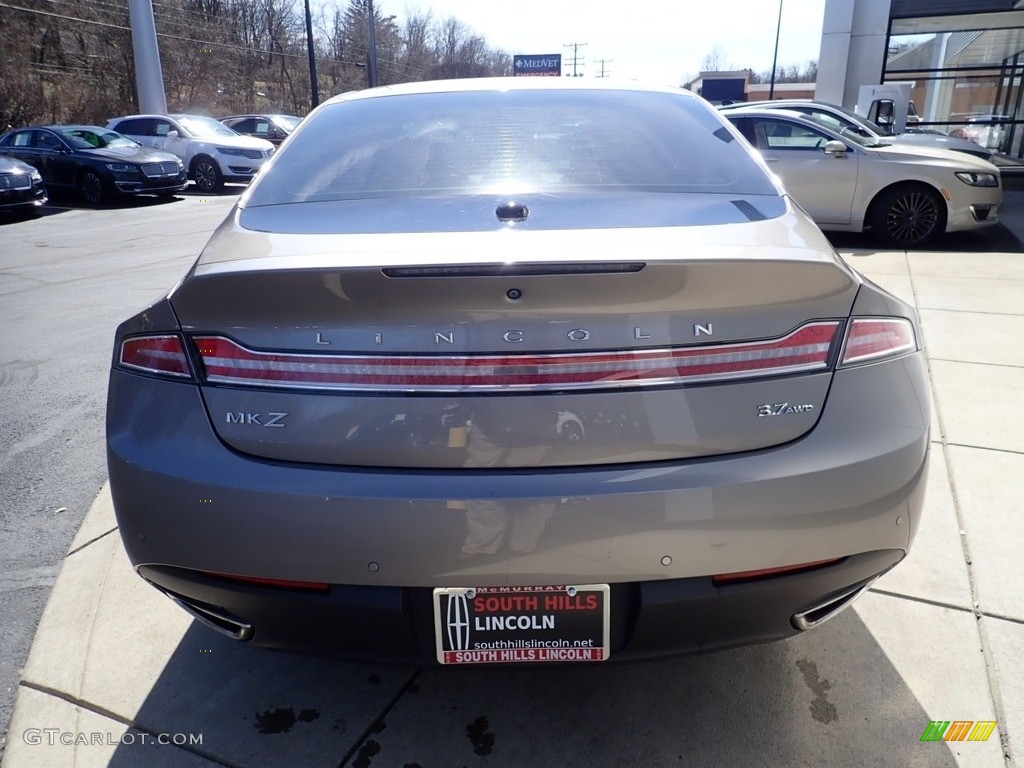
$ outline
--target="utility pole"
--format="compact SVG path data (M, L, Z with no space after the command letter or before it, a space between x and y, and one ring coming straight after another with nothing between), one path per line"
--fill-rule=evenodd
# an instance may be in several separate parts
M579 48L587 46L589 44L585 42L581 43L575 42L574 43L564 44L563 47L573 49L572 58L572 64L573 72L572 77L578 77L582 76L578 72L578 65L583 63L583 60L579 56L578 52Z
M613 60L607 59L600 59L595 61L600 65L600 74L596 76L599 78L605 78L610 75L606 74L605 65L613 62Z
M369 32L367 62L368 85L372 88L378 86L375 16L373 0L368 0Z
M310 5L309 0L305 0L305 18L309 71L310 77L311 99L311 109L315 109L319 104L318 81L316 66L314 42L312 32L312 27Z

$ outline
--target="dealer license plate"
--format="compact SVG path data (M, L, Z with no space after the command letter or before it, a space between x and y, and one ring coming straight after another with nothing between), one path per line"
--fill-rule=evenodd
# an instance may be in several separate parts
M436 588L434 592L434 613L437 657L440 664L477 664L574 662L603 661L609 657L609 585L591 585L520 587Z

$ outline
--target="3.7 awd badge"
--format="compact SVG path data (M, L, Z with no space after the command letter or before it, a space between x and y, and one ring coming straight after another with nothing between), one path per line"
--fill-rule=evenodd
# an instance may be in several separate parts
M803 413L813 411L814 407L812 404L792 405L788 403L777 403L773 404L762 404L757 407L757 413L758 417L765 417L778 416L797 413Z

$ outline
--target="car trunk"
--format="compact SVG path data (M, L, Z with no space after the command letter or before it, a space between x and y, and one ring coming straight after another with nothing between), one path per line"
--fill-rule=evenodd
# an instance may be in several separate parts
M626 230L515 233L514 263L493 233L403 235L286 237L251 232L228 258L204 260L171 295L171 302L201 367L202 392L214 428L225 443L240 452L269 459L337 465L405 468L548 467L682 459L761 449L794 440L813 428L824 405L834 360L859 282L826 249L766 248L752 241L712 246L697 226L662 231ZM414 241L418 260L407 254ZM571 236L557 249L559 234Z

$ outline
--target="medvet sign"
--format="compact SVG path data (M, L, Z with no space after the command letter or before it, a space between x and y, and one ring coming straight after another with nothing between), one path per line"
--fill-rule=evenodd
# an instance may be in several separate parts
M549 55L514 55L514 76L561 76L561 54L553 54Z

